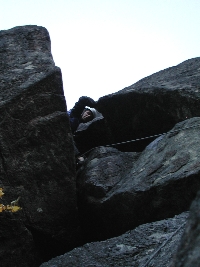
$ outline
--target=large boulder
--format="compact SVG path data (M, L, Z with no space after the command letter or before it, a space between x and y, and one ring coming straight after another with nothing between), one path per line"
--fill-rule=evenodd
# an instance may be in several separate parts
M60 69L55 66L51 53L50 40L49 34L45 28L36 26L23 26L0 32L0 151L0 186L5 191L4 203L8 204L20 196L19 205L23 208L18 213L19 218L32 235L37 248L45 259L62 252L73 247L76 242L77 228L78 223L75 178L76 174L72 136L66 111L66 104L63 92L62 77Z
M79 200L79 211L81 215L83 229L87 235L88 240L101 240L121 234L141 224L167 218L188 210L191 203L200 187L200 181L199 177L200 171L200 141L199 136L200 118L198 117L179 122L171 131L155 140L141 153L131 152L120 152L113 148L97 148L92 151L82 167L78 170L77 184Z
M20 213L14 213L6 212L0 214L0 262L2 267L12 267L10 266L19 267L33 267L37 266L41 263L41 259L35 247L33 237L30 231L28 230L20 219Z
M200 263L200 252L199 254L200 248L200 190L195 200L193 202L190 209L190 213L184 232L177 250L177 252L170 266L171 267L199 267Z
M48 262L43 263L40 267L50 267L54 266L65 267L86 267L90 266L101 267L106 267L110 266L117 267L127 267L138 266L145 267L150 266L161 267L169 267L169 263L174 255L183 232L188 214L186 212L173 218L147 224L142 225L133 230L127 232L121 236L113 238L100 242L89 243L81 247L76 248L69 252L53 259Z
M112 137L112 143L113 143L151 136L169 131L175 124L186 119L200 116L200 90L199 86L200 82L200 57L188 60L176 66L163 70L145 78L130 86L118 92L100 98L97 104L97 109L102 113L106 120L106 124L109 132ZM127 143L116 147L123 151L141 151L145 148L147 144L151 142L153 138L145 139L139 142Z

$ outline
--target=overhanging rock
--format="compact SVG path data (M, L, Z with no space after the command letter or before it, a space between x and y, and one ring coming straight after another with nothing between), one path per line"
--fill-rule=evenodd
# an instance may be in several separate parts
M191 203L200 187L200 181L199 177L200 171L200 141L199 136L200 122L200 118L192 118L178 124L169 132L149 145L142 153L126 152L122 152L109 148L98 148L91 152L85 163L79 171L77 180L79 199L79 210L81 215L83 226L89 240L101 240L124 233L124 232L144 223L150 222L173 216L189 209Z
M40 267L50 267L54 266L65 267L65 266L72 267L85 267L92 266L105 267L110 266L119 267L123 266L127 267L138 266L145 267L150 266L161 267L169 267L169 264L176 250L185 226L185 224L188 213L186 212L174 217L174 218L142 225L120 236L100 242L94 242L86 244L82 247L79 247L61 256L52 259L48 262L43 263Z
M97 109L102 113L106 120L109 131L112 137L112 143L113 143L151 136L169 131L175 124L186 119L200 116L200 57L188 60L178 65L158 72L141 80L136 83L117 92L100 98L97 104ZM125 151L141 151L154 139L141 140L141 142L129 143L119 147L120 150Z

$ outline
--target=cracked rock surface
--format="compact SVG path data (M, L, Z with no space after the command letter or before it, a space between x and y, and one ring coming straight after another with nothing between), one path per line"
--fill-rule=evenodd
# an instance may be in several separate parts
M24 237L20 234L23 228L29 238L33 248L28 251L38 250L43 260L53 253L58 253L62 251L61 244L71 248L75 237L71 238L71 233L76 232L77 222L77 209L75 183L75 165L73 153L72 137L68 118L66 114L66 104L63 89L61 73L60 69L55 66L51 53L50 40L49 34L45 28L36 26L23 26L0 32L0 187L4 189L3 203L7 204L21 196L19 204L23 209L12 217L16 222L16 229L15 236L21 243ZM2 266L35 266L34 257L27 257L24 262L23 250L4 245L10 242L10 237L3 234L0 237L3 241L0 246L0 259ZM7 256L15 250L16 257L19 261L12 262L12 258L4 259L5 247ZM1 213L0 218L5 223L8 219L6 213Z
M86 267L90 266L101 267L129 267L136 266L140 267L151 266L158 266L167 267L173 256L173 252L177 249L177 245L185 228L185 224L188 214L187 212L170 219L142 225L133 230L127 232L123 235L100 242L94 242L86 244L82 247L79 247L61 256L55 258L41 265L40 267L50 267L54 266L59 267L66 267L64 266L73 267L73 266L80 267Z
M139 153L133 152L121 152L113 148L97 148L92 151L85 163L79 171L77 178L77 184L79 204L79 211L81 215L83 226L89 240L101 240L118 235L141 224L171 217L189 209L191 203L200 188L200 182L199 178L200 170L200 141L199 137L200 117L194 118L176 124L174 128L166 134L150 143L143 152Z

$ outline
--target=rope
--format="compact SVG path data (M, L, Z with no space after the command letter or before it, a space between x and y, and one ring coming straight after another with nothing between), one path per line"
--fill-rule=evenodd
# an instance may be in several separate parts
M161 136L172 133L179 132L180 130L184 130L192 128L196 128L196 127L200 126L198 123L197 125L196 125L185 127L181 129L170 131L165 133L157 134L146 137L139 138L131 140L119 142L120 143L115 143L107 145L104 145L104 147L108 147L117 146L123 144L135 142L142 140L148 139ZM83 156L87 154L96 148L100 147L101 146L96 146L98 147L95 147L87 151L80 155Z
M166 241L162 243L162 244L153 254L148 260L142 267L144 267L148 266L148 265L150 262L161 249L162 248L166 245L173 236L184 226L185 226L186 222L185 222L181 225L180 225L178 229L174 232L173 233L169 238L165 240Z

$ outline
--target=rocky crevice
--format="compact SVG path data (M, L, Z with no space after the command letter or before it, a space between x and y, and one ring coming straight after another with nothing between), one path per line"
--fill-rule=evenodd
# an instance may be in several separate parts
M134 266L142 267L153 266L175 267L182 266L198 266L199 258L199 215L200 165L199 151L200 99L199 89L200 79L200 58L190 59L178 65L151 75L120 91L100 98L96 106L103 116L89 123L78 130L75 140L81 152L87 156L84 164L76 171L71 130L66 112L67 108L63 90L61 70L55 66L51 53L50 38L46 28L35 26L23 26L0 32L0 138L0 186L5 192L1 202L7 204L19 197L22 210L15 213L0 212L0 259L2 266L30 267L65 266L81 267ZM131 140L135 141L109 146L109 145Z

